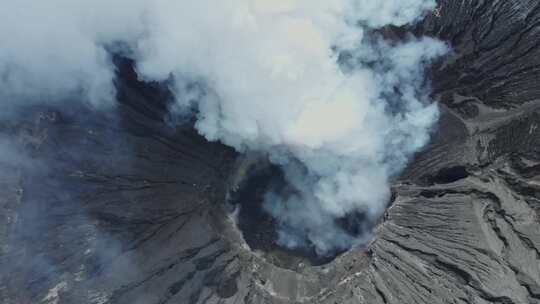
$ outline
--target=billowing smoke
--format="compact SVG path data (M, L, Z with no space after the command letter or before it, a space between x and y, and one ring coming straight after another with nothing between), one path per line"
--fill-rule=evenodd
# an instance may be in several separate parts
M410 156L427 142L430 130L438 115L437 107L430 103L423 72L428 62L446 51L446 45L433 39L408 37L401 41L386 41L376 30L387 25L401 26L415 21L436 7L435 0L257 0L199 1L165 0L80 1L66 0L38 1L30 0L4 1L0 14L0 96L3 102L26 100L54 100L83 95L90 102L100 105L110 103L114 96L112 52L134 58L140 79L151 81L168 81L176 98L175 110L180 116L197 115L196 129L209 140L222 142L242 152L253 151L266 153L272 162L282 167L288 188L268 192L264 206L279 222L279 242L290 247L313 245L321 255L363 241L367 235L350 235L336 220L357 211L372 220L380 215L389 200L389 178L403 168Z

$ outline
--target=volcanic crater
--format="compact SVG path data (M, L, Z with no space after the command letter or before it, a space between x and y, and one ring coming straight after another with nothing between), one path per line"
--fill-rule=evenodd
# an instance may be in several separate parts
M279 169L271 166L244 172L240 183L234 182L242 155L221 144L208 141L194 130L191 121L174 127L168 118L171 95L161 84L140 82L129 59L116 58L118 103L115 113L105 113L78 103L28 106L18 110L13 119L1 122L0 134L20 144L21 154L32 156L0 164L0 264L0 303L381 303L540 303L540 82L540 3L536 0L510 1L464 1L438 0L439 10L411 28L415 34L436 37L451 44L453 51L430 69L434 100L438 100L441 116L431 141L394 181L392 203L378 223L368 244L322 258L309 249L291 250L278 245L274 220L262 210L263 195L269 186L282 182ZM358 221L359 214L342 221Z

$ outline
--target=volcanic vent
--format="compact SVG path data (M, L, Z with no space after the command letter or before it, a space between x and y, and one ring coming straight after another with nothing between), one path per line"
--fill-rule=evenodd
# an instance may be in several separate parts
M286 192L295 192L284 178L283 172L279 166L271 164L264 156L243 155L232 176L227 196L227 204L236 225L243 235L243 239L252 251L263 256L266 260L280 267L295 269L305 266L317 266L326 264L350 248L337 249L323 254L319 253L313 244L309 243L293 246L282 243L279 239L278 220L267 211L265 205L265 196L270 192L277 192L287 196ZM356 212L336 219L336 224L353 237L364 235L374 223L362 213Z

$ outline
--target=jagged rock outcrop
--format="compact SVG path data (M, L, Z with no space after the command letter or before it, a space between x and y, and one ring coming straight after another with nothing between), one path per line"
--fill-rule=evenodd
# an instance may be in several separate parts
M0 303L262 303L540 303L540 60L540 4L539 0L501 1L459 1L439 0L439 9L413 28L416 33L434 36L450 42L454 51L430 70L435 99L439 99L442 115L433 139L394 183L394 199L366 248L354 248L324 266L299 265L290 269L281 268L249 249L233 222L223 201L239 155L218 143L208 143L190 128L174 129L164 122L169 94L157 85L138 83L129 63L119 59L119 104L114 111L99 111L76 103L24 107L0 124L0 139L16 143L0 164Z

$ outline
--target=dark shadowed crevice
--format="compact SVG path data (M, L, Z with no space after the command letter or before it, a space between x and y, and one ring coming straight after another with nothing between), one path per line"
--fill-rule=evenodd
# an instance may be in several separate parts
M466 166L456 166L452 167L446 168L441 169L436 173L432 175L428 175L423 177L423 182L430 185L439 184L449 184L468 177L469 175Z

